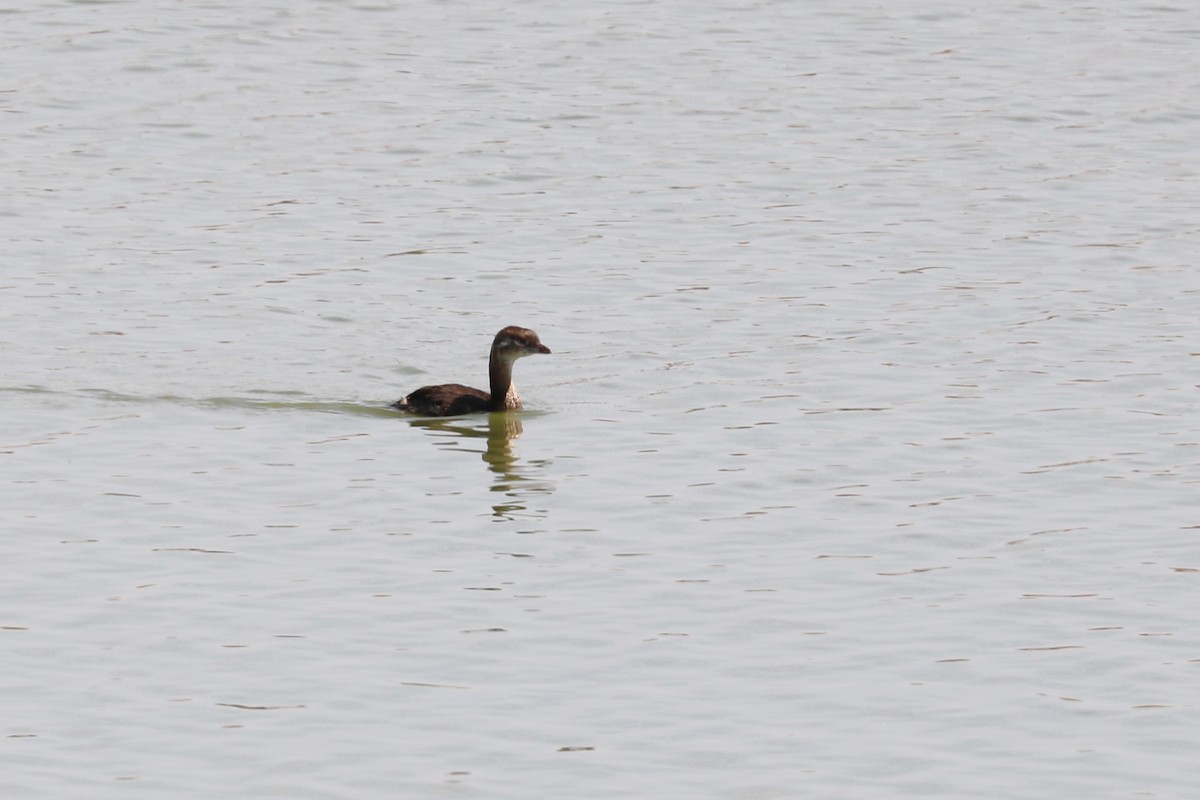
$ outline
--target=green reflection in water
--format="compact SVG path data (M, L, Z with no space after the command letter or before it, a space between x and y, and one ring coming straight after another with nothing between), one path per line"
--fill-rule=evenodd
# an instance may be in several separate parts
M490 490L504 495L505 500L491 504L492 514L498 520L541 518L543 513L531 510L527 504L527 497L551 494L554 485L544 477L550 461L540 460L531 462L521 461L512 443L524 433L522 418L540 416L530 412L493 412L485 416L479 415L448 418L419 418L411 420L410 425L424 430L444 441L449 437L456 446L480 439L485 445L483 449L460 448L468 452L477 452L494 476L494 482Z

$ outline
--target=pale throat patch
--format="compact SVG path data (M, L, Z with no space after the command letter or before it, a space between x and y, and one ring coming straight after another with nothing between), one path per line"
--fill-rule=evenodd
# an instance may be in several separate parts
M515 386L511 381L505 396L505 404L506 408L517 408L520 404L520 399Z

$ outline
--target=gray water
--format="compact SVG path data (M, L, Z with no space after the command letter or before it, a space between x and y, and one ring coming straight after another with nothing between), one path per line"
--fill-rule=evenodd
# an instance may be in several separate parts
M383 3L45 2L3 8L0 59L0 281L3 420L0 424L0 796L7 798L967 798L1184 798L1195 794L1200 652L1197 194L1200 130L1200 9L1192 4L678 2ZM507 323L533 327L555 353L518 364L524 412L437 421L406 419L385 405L424 382L483 383L490 336Z

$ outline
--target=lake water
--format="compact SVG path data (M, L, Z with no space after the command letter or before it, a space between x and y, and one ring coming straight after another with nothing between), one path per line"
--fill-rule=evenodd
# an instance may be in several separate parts
M1196 792L1200 683L1200 289L1197 181L1200 176L1200 8L1188 3L724 2L274 2L44 2L5 7L0 62L3 420L0 424L0 796L7 798L1065 798L1185 798ZM424 382L483 383L490 336L505 324L531 326L554 352L518 364L521 414L414 421L385 406Z

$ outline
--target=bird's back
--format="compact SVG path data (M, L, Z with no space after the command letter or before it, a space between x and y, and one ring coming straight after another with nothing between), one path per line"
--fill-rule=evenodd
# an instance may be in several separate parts
M490 410L491 404L491 395L478 389L458 384L446 384L421 387L392 405L399 410L424 416L453 416Z

